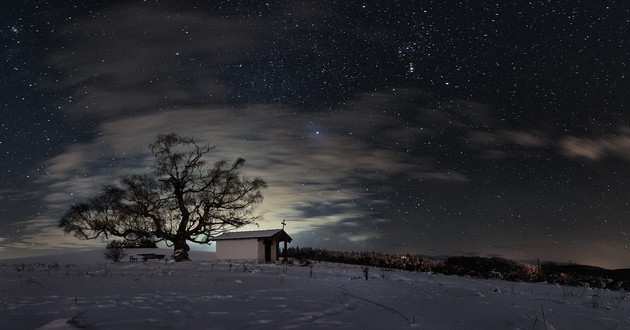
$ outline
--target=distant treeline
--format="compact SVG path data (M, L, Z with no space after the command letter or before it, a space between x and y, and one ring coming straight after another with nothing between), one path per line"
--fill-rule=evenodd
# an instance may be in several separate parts
M539 263L535 265L508 259L496 257L491 258L475 257L451 257L445 260L437 260L419 256L390 254L375 252L335 251L323 249L306 247L289 247L286 255L304 265L308 265L313 261L331 262L351 264L389 269L395 269L418 272L429 272L450 275L468 276L476 278L491 278L522 282L544 282L575 286L586 286L596 288L604 288L618 290L630 290L630 270L608 270L598 267L575 265L559 265L551 262Z

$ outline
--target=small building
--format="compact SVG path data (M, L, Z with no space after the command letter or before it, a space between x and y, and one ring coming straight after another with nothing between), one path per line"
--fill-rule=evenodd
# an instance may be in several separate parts
M258 262L274 262L280 259L280 242L284 242L284 250L287 246L287 243L293 240L283 229L273 229L269 230L249 231L225 233L214 238L216 245L216 257L220 260L252 260Z

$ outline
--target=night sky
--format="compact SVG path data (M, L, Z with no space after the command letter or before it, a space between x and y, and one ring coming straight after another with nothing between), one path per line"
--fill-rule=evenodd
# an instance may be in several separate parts
M294 245L343 250L364 250L409 254L499 256L517 259L584 263L613 268L630 267L630 18L630 5L625 1L542 1L506 3L499 1L190 1L8 1L0 3L0 111L0 257L12 257L105 245L103 241L80 241L56 228L58 219L72 204L85 200L122 175L148 172L151 161L148 146L161 133L175 132L215 146L211 160L246 158L243 174L262 177L269 183L264 202L258 209L266 215L255 229L278 228L284 218Z

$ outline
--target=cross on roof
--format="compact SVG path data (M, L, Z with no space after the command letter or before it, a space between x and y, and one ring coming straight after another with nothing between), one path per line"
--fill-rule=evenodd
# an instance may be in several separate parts
M282 229L284 230L286 223L284 219L283 220L281 223L282 225Z

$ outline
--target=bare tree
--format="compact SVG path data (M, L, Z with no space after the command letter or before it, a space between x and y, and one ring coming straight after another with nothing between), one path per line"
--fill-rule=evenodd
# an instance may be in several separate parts
M73 233L78 239L94 239L101 235L122 237L128 240L151 238L157 241L164 241L176 251L181 259L188 259L189 241L202 244L208 243L218 234L255 222L261 218L261 214L254 214L254 208L264 200L261 191L267 187L266 182L259 177L249 178L240 175L239 170L244 164L245 160L240 158L231 164L224 160L219 161L211 165L206 162L205 157L214 147L198 145L192 138L184 137L172 133L165 135L159 135L156 141L149 146L152 154L155 158L152 175L131 175L122 177L118 184L105 185L100 194L83 203L73 205L59 221L59 226L66 233Z

